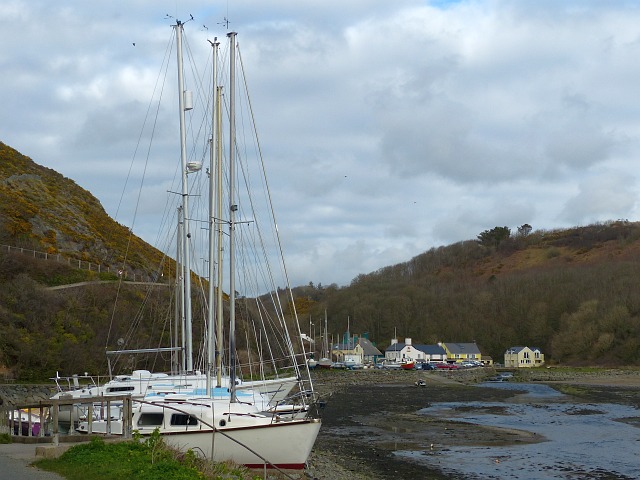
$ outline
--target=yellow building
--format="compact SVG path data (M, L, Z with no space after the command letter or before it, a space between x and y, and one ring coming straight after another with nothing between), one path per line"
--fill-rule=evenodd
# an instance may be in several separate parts
M538 347L516 346L508 349L504 355L504 366L508 368L528 368L540 366L544 364L544 356Z
M465 361L473 361L480 362L482 358L482 355L476 343L459 343L447 342L438 344L445 349L447 356L447 361L454 361L458 363Z

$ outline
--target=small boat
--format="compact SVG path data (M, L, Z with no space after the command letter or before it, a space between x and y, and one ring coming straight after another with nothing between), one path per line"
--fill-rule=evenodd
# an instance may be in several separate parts
M382 368L385 369L396 370L400 370L403 366L399 363L394 361L384 361L382 364Z
M415 361L406 361L400 364L400 365L402 369L407 370L413 370L415 366Z
M323 369L328 369L332 368L332 363L331 359L324 357L319 360L317 364L317 367Z
M42 425L41 419L39 415L27 409L19 409L21 410L16 410L10 413L10 417L9 424L12 428L14 435L21 436L39 436Z

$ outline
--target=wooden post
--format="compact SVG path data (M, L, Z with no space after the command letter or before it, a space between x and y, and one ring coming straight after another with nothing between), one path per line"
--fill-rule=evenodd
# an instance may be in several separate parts
M39 413L40 423L40 427L38 436L40 437L44 437L45 423L44 408L42 404L42 401L40 401Z
M88 406L87 414L88 430L88 434L92 434L93 433L92 429L93 425L93 403L89 403Z
M58 400L54 400L52 405L53 411L53 429L52 433L53 443L57 447L59 444L59 427L58 423L59 417L59 408L60 408Z

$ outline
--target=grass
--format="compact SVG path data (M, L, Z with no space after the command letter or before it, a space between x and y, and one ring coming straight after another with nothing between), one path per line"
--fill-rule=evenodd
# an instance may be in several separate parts
M0 433L0 444L8 444L12 443L10 435L6 433L2 433L1 435Z
M139 436L132 441L108 443L100 438L94 438L88 443L74 446L58 458L39 460L33 464L38 468L57 473L69 480L84 480L88 478L87 471L92 473L88 476L94 480L155 480L159 479L182 480L208 480L212 479L249 480L260 477L252 477L247 469L225 463L213 464L199 458L191 451L183 453L168 447L157 431L143 441Z

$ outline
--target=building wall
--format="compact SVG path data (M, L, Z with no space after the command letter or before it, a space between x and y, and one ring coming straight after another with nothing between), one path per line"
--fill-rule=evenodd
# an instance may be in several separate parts
M504 363L505 367L514 368L530 368L543 365L544 363L544 354L543 354L537 350L533 350L528 347L525 347L517 353L509 353L509 349L504 356Z

